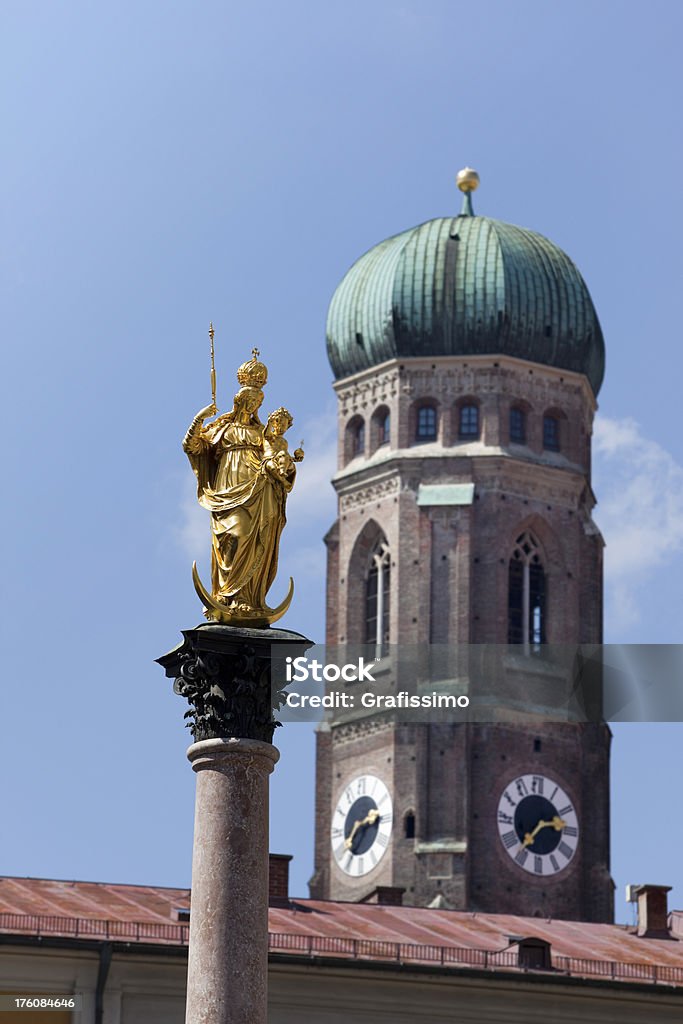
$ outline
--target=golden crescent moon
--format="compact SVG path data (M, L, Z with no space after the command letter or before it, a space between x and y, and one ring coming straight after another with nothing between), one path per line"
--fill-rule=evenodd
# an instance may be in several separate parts
M205 608L205 614L208 619L228 625L256 628L266 628L281 618L288 610L294 594L294 580L290 577L288 593L283 601L274 609L266 607L257 612L240 612L229 608L218 602L207 592L200 579L195 561L192 568L192 579L197 594Z

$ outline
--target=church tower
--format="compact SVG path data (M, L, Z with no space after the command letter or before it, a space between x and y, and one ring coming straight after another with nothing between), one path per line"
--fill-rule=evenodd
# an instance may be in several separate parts
M464 198L461 215L429 221L381 242L356 262L337 288L329 309L327 336L339 405L338 518L328 533L327 643L442 645L508 645L514 671L534 677L539 644L602 643L602 538L592 519L591 460L592 423L604 370L604 340L588 289L573 262L555 244L534 232L473 213L471 196L479 177L468 168L457 176ZM613 920L613 885L609 871L609 730L606 724L506 720L478 723L400 721L390 712L371 711L352 722L329 719L318 730L316 781L316 866L310 893L317 898L360 901L384 886L404 889L404 904L597 921Z

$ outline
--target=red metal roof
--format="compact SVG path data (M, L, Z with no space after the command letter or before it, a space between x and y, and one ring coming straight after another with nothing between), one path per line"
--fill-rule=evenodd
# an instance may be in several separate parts
M119 921L141 921L167 924L176 919L170 915L175 908L189 907L189 890L107 883L8 877L0 877L0 914L43 915L77 918L103 918Z
M633 929L623 925L610 925L420 908L293 899L289 906L269 908L270 950L304 954L323 953L366 958L435 961L494 967L515 966L517 953L492 956L510 947L510 936L538 937L551 943L554 964L574 973L609 974L608 969L578 967L578 962L608 962L613 965L644 965L648 970L639 973L611 968L611 974L653 981L661 969L660 979L683 985L683 941L637 937ZM187 943L188 927L177 923L176 909L189 906L189 890L146 886L4 877L0 879L0 932L36 933L133 940L165 944ZM682 912L673 912L674 934L681 934ZM466 950L479 951L476 957L466 957Z

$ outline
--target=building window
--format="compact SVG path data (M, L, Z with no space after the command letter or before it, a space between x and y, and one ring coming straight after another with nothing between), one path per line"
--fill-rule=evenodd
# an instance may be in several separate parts
M388 411L380 415L378 425L378 445L381 446L389 443L390 439L390 412Z
M408 839L413 839L415 836L415 815L411 810L405 815L404 822L404 837Z
M479 407L475 404L465 404L459 407L459 439L475 439L479 437Z
M526 652L537 651L546 640L546 595L545 574L541 560L539 544L531 532L527 531L518 537L509 566L508 615L508 644L523 644Z
M390 553L387 543L382 541L376 547L372 555L370 566L366 581L366 643L375 645L375 657L380 658L386 655L389 638L390 584Z
M510 420L509 427L510 441L515 443L526 444L526 418L524 410L519 407L512 407L510 410Z
M427 442L436 440L437 436L437 417L436 408L431 405L423 405L417 410L416 439L417 442Z
M344 458L346 463L359 456L365 456L365 420L359 415L355 415L346 425L344 443Z
M543 421L543 445L544 449L552 451L560 451L560 444L559 421L557 417L552 415L545 415Z
M352 436L352 458L364 454L365 446L365 425L363 421L360 421L354 426Z

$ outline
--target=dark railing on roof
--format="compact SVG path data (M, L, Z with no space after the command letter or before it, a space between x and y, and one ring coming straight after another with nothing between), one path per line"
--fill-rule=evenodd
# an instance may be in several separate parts
M369 939L270 932L269 937L269 951L273 953L287 953L309 957L320 956L336 956L358 960L381 960L402 963L426 962L446 966L520 970L517 949L496 951L464 947L418 944ZM51 915L26 915L0 913L0 933L63 936L77 938L97 938L130 942L151 942L187 945L190 927L186 924L166 924L159 922L132 922L87 918L70 918ZM683 967L552 955L552 970L556 973L683 986Z

